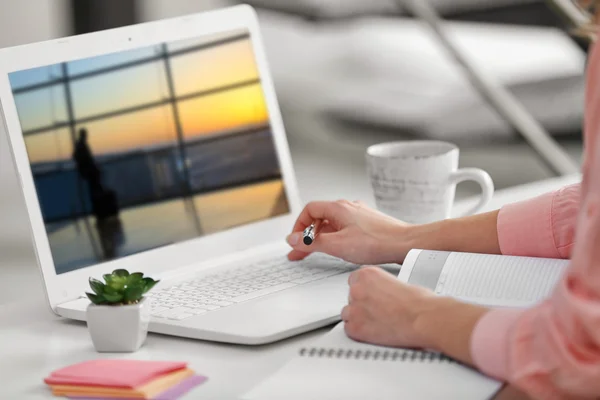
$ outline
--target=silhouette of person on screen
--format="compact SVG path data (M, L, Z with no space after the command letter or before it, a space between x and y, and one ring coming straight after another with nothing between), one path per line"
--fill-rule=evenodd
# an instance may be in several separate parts
M76 163L79 174L88 184L91 203L92 205L92 212L96 218L96 227L98 231L104 259L107 260L115 258L117 249L124 241L122 224L118 216L119 215L118 204L115 191L106 188L102 183L102 174L95 160L87 139L88 139L87 130L83 127L79 132L79 136L75 146L73 157Z
M81 177L88 182L90 192L92 196L99 194L104 190L101 181L101 173L96 163L90 148L87 138L88 137L86 128L82 128L79 132L79 137L75 145L74 155L73 156L77 166L78 171Z

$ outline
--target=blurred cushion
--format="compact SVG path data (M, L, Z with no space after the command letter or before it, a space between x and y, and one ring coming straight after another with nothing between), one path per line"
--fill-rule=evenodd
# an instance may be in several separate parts
M425 137L438 139L493 138L503 139L514 137L514 131L481 97L463 73L430 31L421 29L418 22L398 19L363 19L346 37L351 45L346 54L339 60L337 78L340 82L338 90L332 90L328 105L322 105L320 109L347 122L384 126L394 129L407 128L420 131ZM582 119L585 55L567 35L557 29L455 22L446 24L448 34L467 59L480 70L510 89L536 119L553 133L575 130Z
M248 0L244 2L255 7L269 9L297 14L311 18L341 18L362 15L377 15L404 14L405 8L400 5L402 0ZM429 0L441 14L448 14L522 4L535 3L543 0Z

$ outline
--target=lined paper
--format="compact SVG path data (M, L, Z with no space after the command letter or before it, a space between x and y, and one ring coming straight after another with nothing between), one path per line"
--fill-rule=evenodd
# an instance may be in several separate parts
M437 294L455 297L467 301L492 306L522 307L537 303L549 296L568 266L569 260L564 260L461 253L452 253L446 261L435 290Z

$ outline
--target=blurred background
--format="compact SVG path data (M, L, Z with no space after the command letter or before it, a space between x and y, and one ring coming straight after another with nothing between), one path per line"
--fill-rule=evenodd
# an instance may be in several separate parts
M267 55L280 104L303 200L313 200L318 186L320 198L350 198L369 191L364 155L367 145L390 140L439 139L455 142L461 149L461 166L482 168L489 171L498 190L555 176L521 136L475 90L460 68L427 27L394 0L247 0L257 9ZM543 0L430 0L442 16L453 41L472 63L507 87L578 164L581 160L585 61L587 56L586 44L571 37L564 22ZM170 17L237 4L235 0L21 0L3 3L0 12L0 47L10 46ZM0 139L0 220L16 228L10 238L0 238L0 253L13 242L21 246L27 233L23 225L24 211L6 141L4 134ZM480 190L476 185L460 184L457 193L459 199L475 194Z

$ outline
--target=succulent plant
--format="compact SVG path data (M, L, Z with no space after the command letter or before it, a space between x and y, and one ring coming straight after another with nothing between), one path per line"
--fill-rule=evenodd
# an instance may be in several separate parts
M148 277L144 277L142 272L130 273L126 270L122 269L118 269L109 274L102 275L105 283L93 278L89 279L90 286L94 293L86 293L87 297L96 305L129 305L138 303L148 291L152 289L158 282Z

